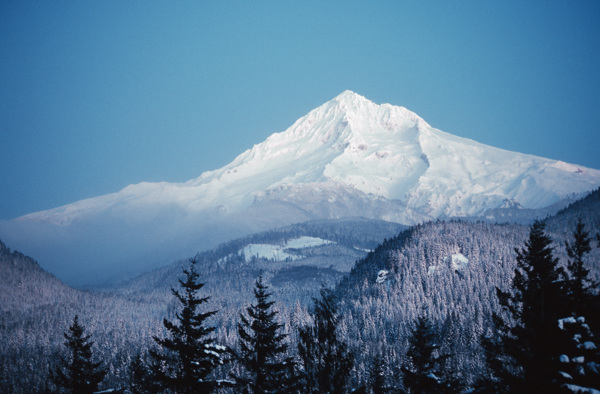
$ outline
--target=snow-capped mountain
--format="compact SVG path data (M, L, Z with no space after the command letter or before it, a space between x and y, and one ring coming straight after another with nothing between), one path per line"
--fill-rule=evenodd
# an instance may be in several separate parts
M308 113L283 132L274 134L237 157L233 162L218 170L206 172L185 183L143 183L129 186L116 193L80 201L66 206L26 215L10 223L21 226L20 237L26 240L33 224L45 224L42 234L57 233L67 241L76 233L76 239L89 239L85 231L94 231L110 249L113 240L134 255L138 246L149 249L165 246L189 255L199 249L248 233L310 219L358 216L409 224L437 218L479 216L492 209L543 208L569 198L581 196L600 185L600 171L558 161L508 151L488 146L435 129L419 116L404 108L387 104L378 105L353 92L347 91ZM0 226L0 238L5 237L9 225ZM8 242L22 248L24 243L12 238ZM116 262L119 258L108 253L105 258Z
M297 121L286 131L272 135L265 141L246 151L225 167L202 175L185 183L143 183L129 186L117 193L81 201L66 206L21 217L20 221L38 221L67 225L73 221L108 212L132 218L160 214L160 206L176 206L184 212L215 210L222 213L242 211L264 199L278 199L301 204L305 197L308 204L314 204L313 196L318 194L322 204L333 204L349 195L365 200L395 202L408 212L380 212L379 218L411 224L425 219L481 215L488 209L504 207L508 203L526 208L543 208L562 199L581 195L600 185L600 171L558 161L498 149L437 130L411 111L388 104L378 105L353 92L345 91L337 97L312 111Z

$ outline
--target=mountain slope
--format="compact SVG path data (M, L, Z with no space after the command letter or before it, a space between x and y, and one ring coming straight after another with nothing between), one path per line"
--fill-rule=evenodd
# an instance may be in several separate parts
M185 212L197 212L214 209L220 212L238 212L249 207L257 200L294 186L329 187L344 193L399 201L420 216L418 220L402 217L395 218L407 224L439 216L456 217L481 214L487 209L500 207L508 200L525 208L542 208L568 197L579 196L600 184L600 171L552 160L501 150L434 129L421 118L407 109L386 104L377 105L349 90L297 120L287 131L274 134L265 141L244 152L228 165L218 170L203 173L200 177L181 184L167 183L144 183L130 186L117 193L86 200L52 210L26 215L18 220L39 221L63 224L107 211L136 219L139 215L160 215L160 208L176 207Z
M46 211L29 214L10 222L0 223L0 237L46 262L46 268L71 283L88 283L91 276L95 282L131 275L195 253L236 237L304 221L360 216L406 224L412 224L439 218L480 216L493 209L516 208L539 209L581 196L600 185L600 171L561 162L494 148L435 129L417 115L404 108L386 104L378 105L355 93L346 91L298 120L284 132L274 134L266 140L243 153L224 168L207 172L185 183L143 183L129 186L116 193L89 199Z

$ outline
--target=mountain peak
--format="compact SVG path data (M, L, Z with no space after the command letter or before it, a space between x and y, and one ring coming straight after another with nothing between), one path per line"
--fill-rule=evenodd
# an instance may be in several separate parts
M376 124L382 125L389 130L400 128L409 128L414 126L418 123L429 126L424 120L415 113L403 107L389 104L377 104L361 95L350 90L346 90L310 113L315 112L325 115L330 114L330 111L344 118L344 120L351 124L362 123L361 128L377 128Z
M363 96L350 90L345 90L340 94L333 99L332 101L339 103L347 104L368 103L373 103Z
M388 104L377 104L350 90L346 90L337 96L311 111L306 115L298 120L289 128L282 132L271 135L267 140L253 148L255 158L260 157L270 159L292 151L296 153L295 158L299 155L325 154L328 158L326 164L341 154L356 150L369 145L374 146L382 142L391 143L390 139L402 140L407 133L414 137L419 122L426 124L420 117L405 108ZM292 159L291 155L286 158ZM314 164L309 166L315 168Z
M325 103L322 107L334 108L337 113L348 115L358 115L362 117L369 117L378 116L380 105L376 104L363 96L349 90L346 90L331 100Z

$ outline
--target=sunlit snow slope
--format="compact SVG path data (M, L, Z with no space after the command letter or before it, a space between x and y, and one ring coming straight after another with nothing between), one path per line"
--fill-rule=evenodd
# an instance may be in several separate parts
M337 97L312 111L297 121L288 130L276 134L237 157L232 163L218 170L204 173L199 177L182 184L168 183L144 183L130 186L117 193L86 200L51 210L27 215L17 220L41 221L65 225L72 221L108 211L137 220L140 216L159 215L163 206L176 207L183 212L214 210L223 213L240 212L258 201L277 200L290 202L310 211L336 212L335 208L311 207L316 197L320 205L335 204L349 198L360 202L366 212L354 213L411 224L425 219L454 216L473 216L482 214L488 209L500 207L507 202L527 208L542 208L563 199L580 195L600 185L600 171L558 161L502 150L449 134L433 128L417 115L404 108L386 104L378 105L353 92L345 91ZM338 212L329 216L343 216L347 212ZM391 200L396 200L392 208L386 204ZM405 207L404 212L398 212L398 207Z

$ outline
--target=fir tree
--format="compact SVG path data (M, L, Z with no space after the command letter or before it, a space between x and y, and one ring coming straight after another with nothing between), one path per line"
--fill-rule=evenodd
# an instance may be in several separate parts
M129 366L129 392L133 394L155 393L160 391L160 387L153 378L154 374L153 375L152 365L148 365L146 361L146 357L142 357L139 353L131 362Z
M207 319L217 313L217 311L199 312L198 307L208 301L210 297L199 298L198 293L204 285L199 280L199 274L196 269L196 263L195 259L190 259L189 269L184 269L185 280L179 280L181 291L172 289L172 293L181 306L181 311L176 314L177 324L164 319L163 323L170 337L165 338L154 337L155 342L160 346L161 351L150 351L153 360L154 377L162 387L180 393L188 393L209 392L215 389L218 385L217 381L209 379L212 371L218 366L223 364L223 358L226 348L215 343L215 339L213 335L215 328L207 326Z
M589 277L589 270L584 267L584 256L591 251L589 232L585 231L585 227L580 217L573 235L573 243L566 243L566 248L569 259L567 266L569 277L566 281L566 289L568 300L568 307L564 317L558 321L561 335L557 339L556 347L560 350L558 380L562 387L582 387L600 389L600 355L597 345L597 339L600 333L597 329L600 325L600 297L598 293L598 283L593 281Z
M450 387L454 387L454 389L448 391L455 392L460 392L464 385L464 380L471 371L466 371L461 368L459 357L457 357L461 350L465 348L469 339L464 337L470 335L469 330L461 330L460 325L460 319L456 310L453 310L448 313L440 331L441 335L441 342L439 351L446 356L442 359L441 372L442 380Z
M524 249L516 248L517 260L511 291L506 292L496 288L500 304L508 315L506 320L494 313L493 318L500 337L491 337L483 341L491 377L479 383L483 389L499 392L551 392L555 389L556 371L558 360L554 343L558 335L558 327L556 322L565 309L562 285L564 273L557 265L558 261L553 255L552 241L544 232L545 226L544 222L536 221L532 226Z
M354 360L353 356L348 350L346 344L337 338L337 314L333 294L328 290L322 288L320 299L315 299L313 314L314 324L299 329L299 342L298 346L299 354L304 366L305 392L310 393L340 393L344 392L350 372L353 366Z
M437 354L440 347L435 341L435 333L431 323L424 313L419 316L409 341L409 348L406 355L408 360L401 369L405 388L408 393L441 393L446 391L447 386L442 380L440 366L442 362L446 357Z
M256 282L254 292L256 303L247 308L248 318L241 313L238 328L239 341L241 350L237 358L245 373L234 377L238 388L248 393L290 393L298 390L298 378L295 372L295 363L292 357L286 356L287 346L285 342L286 334L281 333L282 325L274 321L277 313L271 309L275 302L269 300L271 293L267 292L268 287L263 282L261 275Z
M384 369L384 360L380 355L376 355L376 356L372 358L371 364L368 370L369 379L368 384L369 392L373 394L382 394L386 393L390 391L386 384L386 377Z
M511 392L507 382L513 378L512 373L517 367L515 361L508 356L501 336L493 333L489 333L486 335L482 335L480 340L484 356L486 361L486 366L482 375L477 381L475 385L475 392L480 393L506 394ZM493 316L496 327L503 327L504 323L497 315Z
M598 345L597 339L593 334L584 317L581 316L577 318L569 317L558 320L558 325L562 335L558 338L562 344L567 346L561 346L561 354L559 358L558 386L566 392L600 392L600 351Z
M579 217L573 236L574 240L572 243L566 242L566 249L569 259L567 267L569 278L566 282L566 288L569 304L572 310L572 316L578 316L588 311L595 295L595 290L598 286L598 282L593 282L589 277L589 270L585 268L584 263L585 255L591 251L589 232L585 231L585 226Z
M60 391L70 392L74 394L83 393L92 393L98 390L98 387L106 375L106 369L101 366L102 362L94 362L91 348L94 342L90 341L90 336L84 334L85 328L79 322L78 316L76 314L72 324L64 335L66 340L64 344L68 351L68 357L60 356L60 365L51 372L50 378Z

